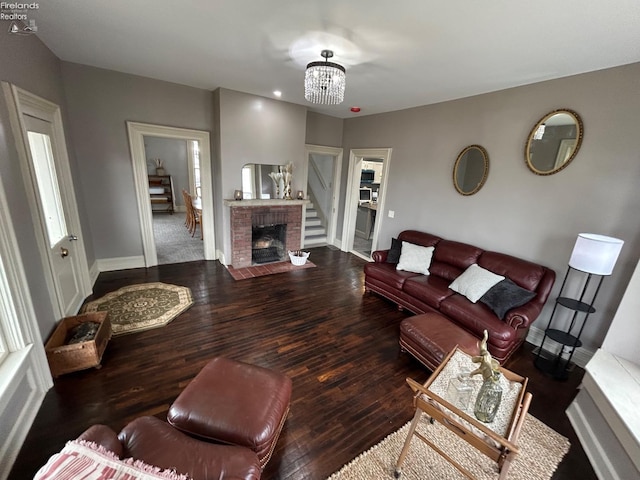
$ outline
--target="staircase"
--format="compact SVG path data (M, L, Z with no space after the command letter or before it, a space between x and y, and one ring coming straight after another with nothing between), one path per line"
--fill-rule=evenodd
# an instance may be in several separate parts
M304 248L326 245L327 240L325 227L315 208L314 204L311 202L306 205L305 223L304 240Z

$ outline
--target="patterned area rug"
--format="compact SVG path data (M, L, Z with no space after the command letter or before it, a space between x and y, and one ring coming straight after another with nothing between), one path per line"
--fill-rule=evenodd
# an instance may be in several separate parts
M89 302L82 309L82 313L101 311L108 311L113 333L114 336L129 333L165 326L193 304L192 294L189 288L158 282L127 286L107 294L99 299Z
M511 480L546 480L550 479L564 455L568 452L570 445L568 440L532 416L528 414L518 441L521 451L509 468L507 478ZM407 435L409 427L408 423L399 430L392 434L332 475L328 480L394 479L394 471L397 460ZM437 422L433 426L429 424L425 414L417 430L437 445L443 446L445 451L481 480L494 480L498 478L497 465L481 453ZM414 436L407 456L403 464L400 480L433 480L466 478L456 469L426 444Z

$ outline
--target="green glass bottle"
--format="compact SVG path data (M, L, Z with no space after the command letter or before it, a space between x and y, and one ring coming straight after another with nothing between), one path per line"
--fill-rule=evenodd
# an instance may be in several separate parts
M477 419L485 423L489 423L493 421L500 405L502 397L502 388L499 381L501 375L499 371L494 371L492 376L484 380L477 396L474 409L474 413Z

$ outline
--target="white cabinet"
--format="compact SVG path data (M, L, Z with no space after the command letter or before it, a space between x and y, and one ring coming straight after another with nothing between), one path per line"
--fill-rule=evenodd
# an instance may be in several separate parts
M381 183L383 166L382 162L367 161L363 161L362 166L362 170L374 170L374 178L373 183L377 184Z

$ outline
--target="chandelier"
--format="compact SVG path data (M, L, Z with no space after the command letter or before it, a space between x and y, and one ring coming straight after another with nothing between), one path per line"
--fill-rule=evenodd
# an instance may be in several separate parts
M344 99L346 80L345 67L327 60L333 56L332 50L322 50L321 55L326 61L319 61L308 63L305 74L305 99L311 103L331 105L336 105L342 103Z

